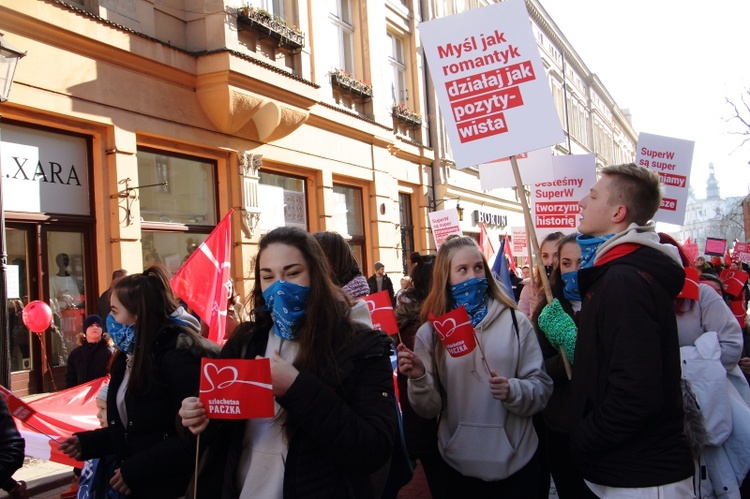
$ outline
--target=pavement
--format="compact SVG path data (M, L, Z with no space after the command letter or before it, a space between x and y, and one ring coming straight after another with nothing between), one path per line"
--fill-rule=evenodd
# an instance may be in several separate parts
M26 457L22 468L13 475L14 479L26 481L30 497L42 499L58 499L60 493L68 489L73 477L73 467L36 458ZM431 495L421 466L417 460L417 466L412 480L399 491L398 499L431 499ZM552 482L549 498L554 499L558 497ZM8 497L6 492L0 491L0 498Z
M22 480L26 482L30 497L35 498L47 499L58 498L60 493L68 489L73 479L73 467L53 462L27 456L24 460L24 466L13 475L14 480L20 481ZM8 496L6 492L0 490L0 498L4 498Z

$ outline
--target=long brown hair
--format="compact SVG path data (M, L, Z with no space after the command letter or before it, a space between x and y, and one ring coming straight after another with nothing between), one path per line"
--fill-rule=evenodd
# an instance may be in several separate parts
M179 308L176 299L169 284L169 280L163 267L159 265L155 265L146 269L143 273L126 276L114 283L112 290L125 309L132 315L136 317L134 328L135 334L135 342L133 356L133 364L128 387L138 390L147 388L154 370L153 347L154 341L161 330L169 323L169 315ZM186 332L196 335L186 328L181 328ZM172 323L176 328L181 326Z
M422 308L421 315L422 322L426 322L430 313L436 316L443 315L452 309L453 302L450 291L450 279L451 262L454 255L459 249L467 247L474 248L482 258L485 273L488 283L487 294L493 299L512 309L517 309L514 300L503 291L498 283L494 278L488 263L474 239L468 236L450 237L441 244L434 264L432 289L426 299ZM433 341L433 358L436 362L436 366L442 366L445 356L445 349L441 341Z
M294 362L295 367L319 375L330 369L336 369L335 355L352 342L355 330L349 318L351 302L345 294L331 280L329 263L320 246L310 233L294 227L281 227L273 230L262 237L259 244L259 251L255 260L255 286L251 294L256 321L249 333L272 327L271 313L265 310L265 301L261 290L260 269L260 259L264 252L273 244L281 244L295 247L301 252L307 265L310 278L310 290L305 314L297 328L298 353Z

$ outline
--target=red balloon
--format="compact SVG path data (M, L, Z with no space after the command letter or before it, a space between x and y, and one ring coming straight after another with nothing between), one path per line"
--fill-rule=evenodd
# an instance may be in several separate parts
M46 330L51 325L53 316L51 309L48 304L40 300L36 300L28 303L24 308L22 314L22 319L25 326L31 331L36 333L40 333Z

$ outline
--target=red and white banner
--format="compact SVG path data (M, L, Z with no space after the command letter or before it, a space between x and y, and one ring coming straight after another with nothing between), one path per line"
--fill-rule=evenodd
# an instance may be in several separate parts
M233 284L231 276L231 216L234 210L231 209L206 239L190 256L171 280L172 290L194 310L209 327L208 339L222 345L225 340L226 322L228 302L232 294Z
M458 213L456 208L452 208L452 209L430 212L429 217L434 240L437 248L439 248L443 241L452 234L462 235L462 232L459 223Z
M392 303L387 290L368 295L362 298L367 304L374 330L379 329L390 335L399 333L398 327Z
M77 432L94 430L100 427L96 414L97 410L95 399L101 387L109 382L109 377L102 377L87 383L47 395L27 403L0 385L0 395L4 398L16 420L20 432L26 442L25 455L64 464L80 467L81 462L71 458L57 450L58 442Z
M515 226L511 228L512 238L512 252L517 255L527 255L527 235L526 228L522 226L518 227Z
M517 154L535 150L562 142L564 136L532 29L530 19L523 0L507 0L473 10L420 23L418 27L455 161L458 168L462 169Z
M537 238L541 240L549 233L560 231L566 234L576 231L578 224L578 215L580 211L579 202L589 191L596 181L596 167L594 155L566 155L553 157L554 180L535 184L531 190L531 198L533 205L532 217Z
M199 399L206 409L208 419L236 419L269 418L275 415L271 378L270 359L245 360L241 359L212 359L202 358Z
M640 132L637 147L636 164L657 172L664 189L664 195L659 209L655 215L653 220L678 225L683 225L684 221L695 142L687 140L661 136Z
M453 357L460 357L471 353L476 347L476 340L475 331L471 323L470 318L464 306L461 306L439 317L435 317L430 313L428 317L436 333L444 345L449 354Z

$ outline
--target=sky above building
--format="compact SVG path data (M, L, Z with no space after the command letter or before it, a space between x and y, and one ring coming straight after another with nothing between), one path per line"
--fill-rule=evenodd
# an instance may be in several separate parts
M722 197L747 195L750 190L750 142L741 148L742 137L729 133L743 129L736 120L726 122L733 112L726 99L739 103L746 88L750 88L750 44L747 40L747 25L750 20L750 3L745 0L730 0L713 4L673 0L614 2L595 0L539 0L590 70L596 74L620 107L629 110L636 131L695 141L691 178L691 185L697 198L704 198L709 165L713 162Z

